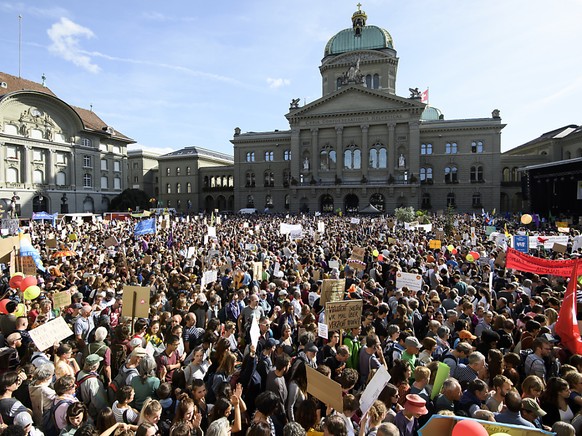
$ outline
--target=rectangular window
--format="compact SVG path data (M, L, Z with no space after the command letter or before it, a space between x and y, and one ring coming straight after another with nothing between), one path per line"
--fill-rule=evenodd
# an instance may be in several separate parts
M101 162L101 170L105 171L108 170L108 163L106 159L102 159Z
M83 177L83 186L86 188L90 188L93 186L92 181L92 176L89 174L85 174Z
M121 170L121 166L120 161L114 161L114 171L116 172L120 172Z
M138 169L138 164L137 162L133 162L132 164L132 168L134 169Z
M43 151L39 149L33 149L33 161L37 162L41 162L45 160L43 158L44 154Z
M115 177L114 180L114 189L118 190L121 189L121 178L117 177Z
M17 148L13 146L7 146L6 149L6 157L12 159L17 159Z
M135 182L133 183L137 183L139 182L139 178L138 176L134 176L133 181Z
M92 157L88 155L84 155L83 158L83 166L86 168L92 168Z
M108 189L108 177L104 176L102 176L101 179L101 188L104 189Z
M66 164L65 154L57 152L56 155L56 163L61 164Z

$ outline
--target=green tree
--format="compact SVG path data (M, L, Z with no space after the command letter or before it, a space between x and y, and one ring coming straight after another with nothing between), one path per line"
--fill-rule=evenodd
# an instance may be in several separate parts
M408 207L404 207L398 208L395 209L395 213L396 219L400 222L411 222L415 220L415 212L413 207L409 206Z

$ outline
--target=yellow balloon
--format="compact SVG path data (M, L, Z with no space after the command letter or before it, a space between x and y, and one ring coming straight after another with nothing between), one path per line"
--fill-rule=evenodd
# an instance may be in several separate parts
M511 436L507 433L497 432L499 433L495 433L490 436Z
M525 225L526 225L532 222L532 216L528 214L525 214L521 216L521 223Z
M474 261L474 257L470 254L469 253L466 257L466 258L469 262L473 262Z
M11 277L20 276L24 277L25 276L24 273L20 272L18 272L14 273Z
M28 300L33 300L37 298L40 294L41 290L38 286L34 285L27 287L23 294L25 299Z
M23 303L19 303L14 313L14 316L19 317L24 316L25 314L25 306Z
M372 254L374 257L378 257L379 253L380 252L376 249L374 249L372 253Z
M448 251L452 251L454 248L455 247L451 244L447 246Z

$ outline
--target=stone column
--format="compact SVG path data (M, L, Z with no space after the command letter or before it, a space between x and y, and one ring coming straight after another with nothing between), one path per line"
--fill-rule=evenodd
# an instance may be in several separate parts
M50 186L54 185L55 183L54 177L55 171L55 160L56 150L52 149L50 149L47 154L46 177L46 184Z
M397 157L398 159L395 137L395 131L396 123L388 123L388 145L387 149L388 153L388 159L387 166L389 170L389 174L395 176L394 172L396 167Z
M409 173L412 173L419 180L420 154L420 128L419 130L420 123L417 121L410 121L409 124L409 143L407 155L406 157L407 167L409 169Z
M337 126L336 129L336 178L341 179L343 171L343 126Z
M311 150L312 148L311 155L311 171L313 178L317 181L319 177L318 172L320 163L319 162L319 156L318 133L318 128L311 128Z
M299 175L302 162L300 150L300 129L297 127L291 127L291 154L292 158L291 163L291 175L295 180L299 181L300 179Z
M4 142L0 142L0 162L2 165L2 169L0 169L0 183L5 183L5 175L7 166L5 160L5 151L6 145Z
M69 169L67 177L68 177L68 183L67 183L71 188L75 189L77 184L76 175L77 171L76 170L76 154L74 151L70 152L67 161L67 165Z
M31 164L32 162L32 146L25 144L23 152L23 158L22 175L21 179L23 183L27 186L31 184L31 180L32 168Z
M368 141L368 137L369 125L361 125L362 135L361 159L362 176L368 178L368 174L369 158L368 156L369 152L368 148L369 146Z

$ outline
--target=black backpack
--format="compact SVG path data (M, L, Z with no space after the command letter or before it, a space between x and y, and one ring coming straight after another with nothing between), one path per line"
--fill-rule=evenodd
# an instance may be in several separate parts
M74 403L74 401L67 399L62 399L57 402L53 402L52 406L48 409L43 412L42 419L42 429L45 436L57 436L61 433L56 424L55 413L62 403L66 403L69 405Z
M112 377L115 378L121 368L127 360L127 351L125 346L121 344L112 344L110 348L111 354L111 369Z

